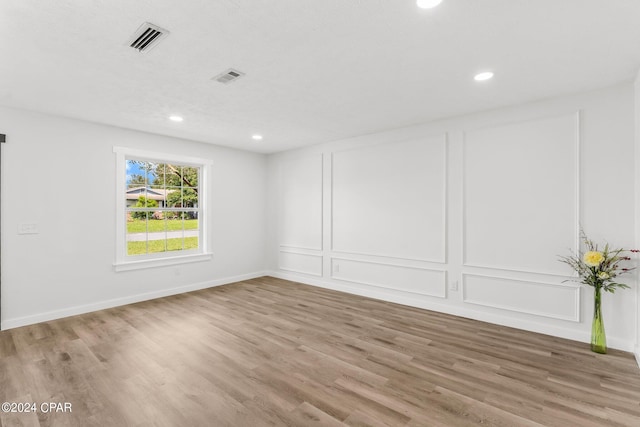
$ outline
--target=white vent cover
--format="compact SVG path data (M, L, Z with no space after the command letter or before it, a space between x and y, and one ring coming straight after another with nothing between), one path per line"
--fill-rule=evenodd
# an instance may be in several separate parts
M155 46L164 38L169 34L169 31L150 23L146 22L141 25L131 38L129 42L129 46L141 52L145 52L148 51Z
M221 83L226 84L230 83L245 75L246 74L242 72L235 69L228 69L222 73L212 78L212 79Z

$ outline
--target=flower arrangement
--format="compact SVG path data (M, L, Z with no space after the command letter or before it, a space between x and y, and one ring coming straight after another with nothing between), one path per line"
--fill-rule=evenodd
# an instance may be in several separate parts
M625 284L616 281L617 277L623 274L628 273L635 269L622 267L621 262L626 261L631 261L630 257L625 255L626 252L636 253L640 252L639 250L611 249L607 243L602 250L581 231L581 237L584 243L586 250L585 252L580 251L578 255L564 256L560 257L560 261L568 265L577 272L579 277L575 279L570 279L593 287L598 290L614 293L616 289L621 289L630 288Z
M578 278L569 280L579 281L594 288L594 311L591 335L591 351L603 354L607 353L606 338L601 307L601 290L614 293L616 289L630 288L626 284L616 281L619 276L635 269L623 267L621 263L625 261L630 261L632 257L626 256L625 252L636 253L640 250L611 249L607 243L602 250L581 231L581 235L586 251L575 254L560 257L560 261L568 265L577 272Z

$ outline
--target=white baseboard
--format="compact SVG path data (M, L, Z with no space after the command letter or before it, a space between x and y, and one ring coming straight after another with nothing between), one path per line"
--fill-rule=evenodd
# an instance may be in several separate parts
M188 285L119 298L78 306L10 319L2 321L2 330L15 328L38 323L91 312L154 299L189 292L219 286L240 281L247 280L268 275L265 271L252 273L197 283Z
M635 347L635 351L634 352L635 358L639 368L640 368L640 345Z
M458 306L444 304L423 299L418 301L399 292L391 290L382 290L378 288L365 289L352 287L346 284L333 282L329 280L290 273L284 273L280 271L269 271L265 274L274 277L299 282L305 284L381 300L467 318L524 330L586 343L590 343L590 331L582 332L547 324L543 324L531 321L474 310ZM607 336L608 347L630 352L634 352L640 361L640 354L636 349L634 343L615 337Z

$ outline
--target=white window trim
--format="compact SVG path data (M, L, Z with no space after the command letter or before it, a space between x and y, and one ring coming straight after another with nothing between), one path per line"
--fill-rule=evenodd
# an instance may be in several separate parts
M210 160L167 153L162 153L114 146L113 151L116 155L116 250L115 261L113 265L116 272L158 267L212 260L213 254L209 251L208 226L210 214L208 207L208 177L210 173L211 164ZM136 158L161 162L171 162L201 167L201 174L199 179L201 192L198 196L203 215L199 225L199 250L188 251L181 255L166 252L152 255L131 257L126 255L126 225L125 214L126 204L123 195L126 189L126 158Z

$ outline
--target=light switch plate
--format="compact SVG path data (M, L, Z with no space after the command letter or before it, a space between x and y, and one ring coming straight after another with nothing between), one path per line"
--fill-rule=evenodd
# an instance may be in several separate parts
M18 224L18 234L39 234L38 224L36 223L22 223Z

